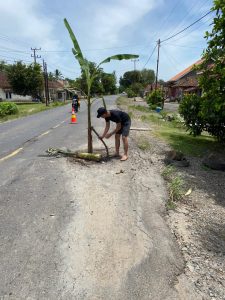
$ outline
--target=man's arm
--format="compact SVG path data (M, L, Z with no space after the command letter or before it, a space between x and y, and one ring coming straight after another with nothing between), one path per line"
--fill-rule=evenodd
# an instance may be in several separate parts
M106 138L110 138L110 137L118 132L121 128L121 123L117 123L115 130L112 131L112 132L105 135Z
M103 139L107 134L109 130L110 126L110 122L106 122L105 130L104 131L101 137Z

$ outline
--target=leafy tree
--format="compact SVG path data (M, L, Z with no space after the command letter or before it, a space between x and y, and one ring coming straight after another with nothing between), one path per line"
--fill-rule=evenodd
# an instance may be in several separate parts
M124 89L130 87L132 84L137 83L141 81L141 76L140 71L129 71L124 73L123 77L120 77L120 78L119 82L122 87L124 87Z
M136 82L138 83L134 83L130 86L129 90L130 88L133 92L135 98L135 96L139 96L143 95L144 89L143 84Z
M216 15L213 22L214 25L211 33L206 32L206 38L208 41L208 46L206 50L203 55L203 63L200 67L203 71L202 75L200 78L200 85L203 91L202 99L201 116L203 117L205 125L205 129L211 134L217 137L220 141L225 141L225 46L225 2L222 0L214 0L214 5L212 10L216 12Z
M203 54L203 63L196 68L201 74L199 80L199 84L202 89L202 96L200 99L196 96L185 98L184 102L181 106L180 111L184 118L189 131L195 135L199 135L204 130L208 131L211 135L216 136L219 141L225 141L225 46L225 4L224 0L214 0L214 5L212 9L216 14L214 19L212 32L206 32L207 48ZM194 115L190 115L192 111ZM189 98L190 103L187 102Z
M53 73L51 72L48 73L48 78L50 81L54 81L55 79L55 77Z
M101 76L101 82L103 86L104 94L115 94L117 90L116 83L116 76L114 71L112 74L110 74L103 72Z
M26 96L27 95L35 96L38 95L43 88L43 77L41 67L39 64L31 64L27 66L21 62L17 62L9 68L8 73L8 78L14 92L20 95Z
M128 98L132 98L136 96L135 92L130 88L127 88L126 90L127 96Z
M62 74L57 68L54 72L54 76L56 80L59 80L63 78Z
M60 80L63 79L62 73L57 69L53 72L49 72L48 75L48 79L52 81Z
M125 72L123 76L123 77L120 78L120 86L122 86L125 88L130 87L132 84L137 83L141 83L143 86L144 87L148 85L153 83L155 79L155 74L153 70L144 69L140 71L137 71L139 70Z
M69 84L72 88L75 84L75 80L74 80L70 78L66 77L65 80L68 81Z
M133 94L137 96L137 95L142 94L142 92L147 85L153 83L155 79L155 74L153 70L144 69L140 71L137 70L133 71L129 71L125 73L124 73L123 77L121 77L119 82L120 84L120 89L121 91L126 90L126 92L128 88L132 90L134 92L132 93L129 92L129 94Z
M154 70L148 69L144 69L140 71L141 78L141 82L145 87L149 84L152 84L155 80L155 74Z
M103 72L102 68L98 68L96 64L96 63L85 60L88 66L90 74L90 76L94 76L91 87L90 91L90 95L93 96L97 94L102 94L104 89L103 90L103 86L101 82L101 77ZM88 94L88 86L86 72L83 70L81 70L81 77L79 83L80 89L86 93L84 94Z
M190 132L192 134L195 136L200 135L202 131L204 128L204 121L201 115L201 109L202 99L198 95L192 94L193 95L188 95L184 96L180 104L179 108L179 112L183 117L185 121L186 126Z
M8 71L11 65L7 64L3 59L1 62L0 60L0 71L5 72L3 71Z
M162 79L159 79L158 83L163 86L167 83Z
M82 72L84 72L86 81L87 92L88 112L88 152L91 153L93 152L92 134L91 125L91 105L94 101L91 101L91 93L92 85L95 79L98 75L98 71L100 67L102 64L110 62L112 60L121 60L126 59L137 58L138 56L139 55L125 54L118 54L107 58L101 62L100 62L96 68L96 71L92 73L90 69L90 64L87 59L85 59L79 45L77 40L69 24L65 18L64 21L66 27L68 31L74 46L75 47L71 49L75 57L78 61L80 65Z
M146 99L150 109L154 109L158 106L162 106L163 100L163 94L161 90L157 89L158 90L155 90L148 95L147 99Z

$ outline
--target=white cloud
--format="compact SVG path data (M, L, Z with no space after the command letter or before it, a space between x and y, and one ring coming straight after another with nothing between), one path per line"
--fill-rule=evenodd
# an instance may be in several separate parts
M68 50L72 49L72 43L63 22L63 17L66 16L77 37L81 47L88 59L97 62L110 55L118 53L140 53L140 59L137 63L137 68L142 68L146 62L154 46L155 40L159 38L164 38L180 28L190 24L190 20L200 17L203 9L208 8L209 2L201 6L206 1L185 0L176 7L170 16L169 12L174 8L174 0L80 0L73 1L69 0L62 3L60 0L49 1L41 0L9 0L0 2L1 17L0 22L0 48L5 47L26 51L28 53L10 53L0 52L0 58L4 54L32 61L30 47L42 47L42 50ZM160 77L166 79L172 76L179 70L183 68L188 64L199 58L202 50L190 50L180 47L173 47L168 45L162 53L160 65ZM48 62L50 71L59 68L65 76L72 77L78 76L79 67L71 53L67 52L58 53L52 52L39 52ZM198 29L196 25L196 30L191 34L179 40L173 39L170 43L192 46L203 46L204 28ZM104 64L104 69L109 72L116 70L119 75L128 70L133 69L133 63L129 61L123 61ZM155 69L156 61L155 54L146 67ZM100 51L85 51L92 48L99 49L107 48ZM121 47L125 45L139 45L139 47ZM171 62L165 56L170 56ZM106 49L117 47L119 49ZM8 36L3 39L3 35Z
M129 27L134 26L134 24L147 14L157 5L162 1L157 2L154 0L116 0L114 1L104 2L100 2L95 9L93 13L94 17L88 18L90 23L90 32L88 36L95 44L101 47L108 47L116 45L120 41L121 43L121 36L124 32L125 29L129 31Z
M55 21L47 16L42 14L41 9L41 2L37 0L9 0L5 1L0 1L0 8L1 13L0 24L1 31L0 40L0 48L3 47L25 51L26 53L9 52L7 55L16 59L22 59L26 61L31 61L32 59L30 56L31 52L30 47L35 47L45 49L60 49L60 42L54 35ZM57 55L53 54L53 60L58 60ZM0 58L4 53L0 51Z

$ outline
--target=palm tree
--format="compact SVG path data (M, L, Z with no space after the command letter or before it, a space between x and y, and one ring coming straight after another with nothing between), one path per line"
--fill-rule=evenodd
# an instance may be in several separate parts
M87 95L88 117L88 151L89 153L93 153L92 133L91 130L91 106L93 102L91 99L91 87L94 80L97 75L97 72L99 68L102 64L110 62L112 60L116 60L131 59L139 57L139 55L127 54L118 54L107 58L98 64L96 70L97 71L92 74L90 73L89 64L89 60L85 59L83 55L78 42L67 20L65 19L64 18L64 23L68 31L74 47L73 46L72 51L80 66L82 70L85 74L86 75L87 89Z

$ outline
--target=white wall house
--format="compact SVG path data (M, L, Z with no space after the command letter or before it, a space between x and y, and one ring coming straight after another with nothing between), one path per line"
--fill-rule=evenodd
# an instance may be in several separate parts
M12 91L12 89L8 81L7 76L4 72L0 72L0 101L31 101L32 99L32 97L30 96L23 96L15 94Z

